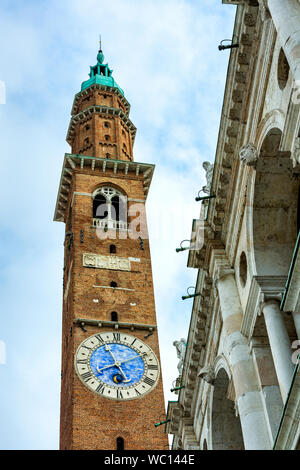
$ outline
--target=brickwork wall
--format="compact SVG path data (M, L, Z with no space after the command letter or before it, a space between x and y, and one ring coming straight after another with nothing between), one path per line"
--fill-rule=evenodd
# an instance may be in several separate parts
M142 176L132 174L115 174L110 169L104 173L97 168L93 170L84 168L74 170L67 211L64 274L62 372L61 419L61 449L116 449L116 439L121 436L125 442L125 449L168 449L168 441L163 426L155 428L153 424L165 418L165 411L162 380L161 374L157 386L145 396L129 401L117 401L104 398L89 390L77 376L74 366L74 355L80 343L89 336L106 331L112 331L112 327L100 327L85 325L86 331L73 323L75 319L111 320L111 311L118 312L118 321L151 325L156 325L156 320L149 239L143 235L144 250L141 250L140 239L122 238L127 232L120 232L116 239L99 239L96 228L92 227L93 206L91 194L102 185L114 186L129 198L145 201ZM83 267L83 253L139 259L140 261L131 261L131 271ZM147 338L148 330L127 331L132 335L139 338L150 346L160 361L157 330ZM124 140L131 146L129 134L124 136L121 132L122 126L111 127L113 133L118 129L118 149ZM85 132L94 133L98 139L104 128L104 118L92 129ZM110 254L110 244L116 245L116 254ZM110 287L111 281L117 282L118 290ZM72 232L72 243L68 233ZM131 201L128 206L135 203ZM79 138L76 134L75 140Z

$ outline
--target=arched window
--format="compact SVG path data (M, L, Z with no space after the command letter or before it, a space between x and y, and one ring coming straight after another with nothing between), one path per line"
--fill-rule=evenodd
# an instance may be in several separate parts
M111 312L111 321L116 322L118 321L118 313L116 312Z
M114 281L113 280L110 284L110 287L115 288L117 287L117 283Z
M110 128L110 123L107 121L104 122L104 127L106 128Z
M110 141L110 136L109 135L105 135L105 139L106 141Z
M106 153L106 159L110 159L111 157L112 156L108 153Z
M117 450L120 451L124 450L124 439L122 437L118 437L116 441L117 447L116 451Z
M127 201L125 196L121 192L116 189L112 187L105 186L99 189L94 196L93 203L93 218L102 219L107 219L109 227L110 223L108 222L122 222L125 224L127 219ZM113 229L113 223L112 224Z
M110 246L110 253L112 254L116 254L116 246L112 244Z
M94 197L93 204L93 218L102 219L100 220L105 219L107 218L109 213L108 210L108 206L107 201L104 195L100 193L99 193Z

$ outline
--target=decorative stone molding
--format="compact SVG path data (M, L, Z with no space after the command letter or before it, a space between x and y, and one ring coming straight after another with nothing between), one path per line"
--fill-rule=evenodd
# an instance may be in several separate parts
M291 153L291 157L293 165L293 167L296 167L299 163L300 165L300 137L296 137L293 149Z
M87 253L83 253L83 266L86 267L102 269L109 269L125 271L131 271L131 264L128 258L122 258L115 256L106 256Z
M247 165L248 166L255 166L256 162L258 158L258 152L256 148L252 143L248 143L241 148L239 154L241 162Z
M214 370L212 366L207 366L203 368L202 368L199 373L198 376L203 379L208 383L211 385L214 385L215 379L215 374Z

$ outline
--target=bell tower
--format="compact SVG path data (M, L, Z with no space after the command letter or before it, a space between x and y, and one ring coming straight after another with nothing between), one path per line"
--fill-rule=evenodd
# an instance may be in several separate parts
M136 129L129 117L130 106L123 92L114 79L100 47L96 65L90 68L89 79L82 83L81 91L75 95L67 138L72 150L64 158L55 212L54 221L65 222L63 296L60 449L100 450L129 449L141 450L168 449L168 440L163 428L153 426L165 413L149 243L145 211L145 204L155 165L133 162L133 147Z

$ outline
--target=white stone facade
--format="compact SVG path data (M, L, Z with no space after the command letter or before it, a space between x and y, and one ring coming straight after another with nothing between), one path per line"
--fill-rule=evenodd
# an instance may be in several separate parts
M300 449L300 371L297 362L297 346L300 354L300 238L298 234L300 226L300 80L300 2L292 0L222 0L226 4L237 4L234 32L240 47L231 50L219 137L210 191L216 197L205 202L204 240L199 251L189 251L188 266L199 270L195 292L200 293L194 300L190 326L178 400L169 403L167 432L174 435L173 449L217 450L222 449L243 450Z

